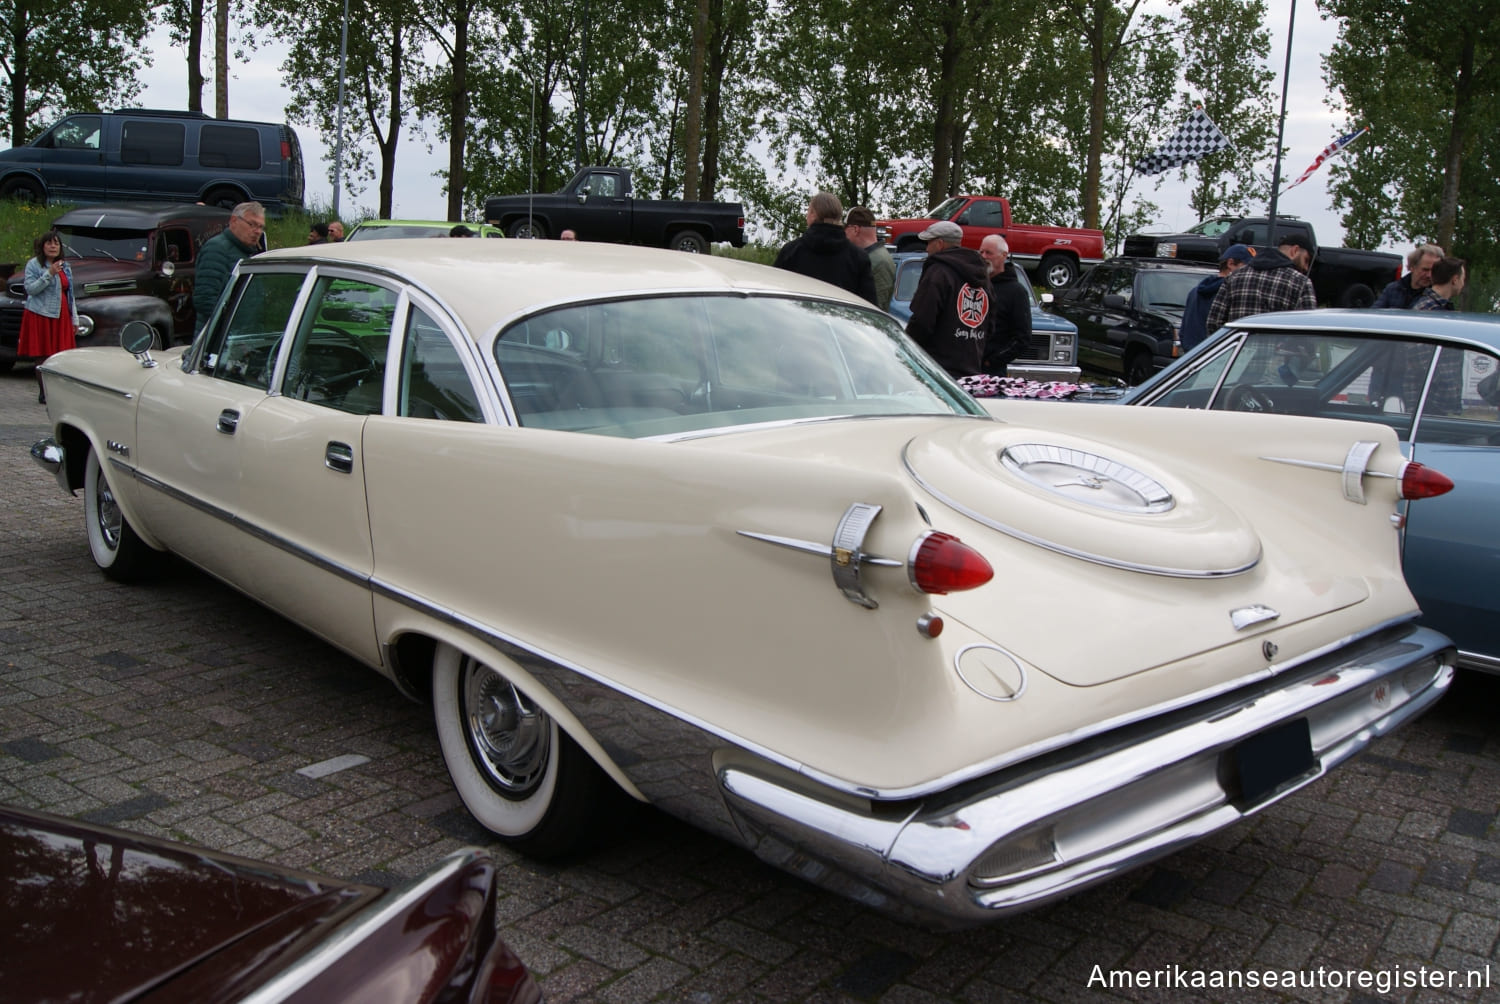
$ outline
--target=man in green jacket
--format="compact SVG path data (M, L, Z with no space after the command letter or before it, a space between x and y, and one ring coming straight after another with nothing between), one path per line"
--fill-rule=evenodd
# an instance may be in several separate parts
M205 242L200 250L194 278L193 304L196 315L195 328L200 329L206 324L237 262L260 251L265 225L264 207L258 202L244 202L233 209L227 229Z

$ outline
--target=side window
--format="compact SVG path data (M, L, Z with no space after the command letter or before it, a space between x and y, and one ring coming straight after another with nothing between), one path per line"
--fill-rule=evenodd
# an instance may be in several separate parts
M1416 443L1500 447L1500 366L1495 357L1475 350L1460 350L1446 346L1440 350L1430 381L1415 435Z
M128 164L163 166L180 166L183 162L185 128L182 123L133 120L124 122L122 127L120 157L122 162Z
M215 125L203 125L200 135L199 162L201 166L243 170L258 170L261 164L259 133L255 128Z
M1239 345L1238 341L1233 341L1223 347L1210 358L1199 363L1189 376L1177 381L1169 390L1150 401L1151 405L1190 408L1207 408L1214 389L1232 360Z
M295 273L255 273L240 276L231 294L229 309L222 313L206 344L200 370L216 378L267 390L275 364L277 352L303 282L303 275Z
M302 315L292 346L281 388L284 396L355 414L371 414L380 412L385 363L391 334L391 320L397 295L384 287L358 280L324 277L319 279Z
M1120 269L1112 272L1107 278L1108 283L1105 293L1121 296L1128 305L1134 301L1134 283L1138 274L1126 269Z
M398 412L401 416L468 422L483 422L483 417L475 391L458 353L440 326L421 309L412 305L403 342L401 376L398 397Z
M596 173L591 175L587 184L589 189L589 197L593 198L600 197L614 197L617 193L617 179L615 175L602 173Z
M962 225L981 227L1003 227L1003 215L999 202L977 201L970 205L956 222Z
M42 147L58 149L99 150L102 119L97 115L71 116L60 123L37 144Z
M176 264L184 264L191 263L193 259L193 245L190 233L186 229L174 228L161 231L157 236L156 259L157 263L168 262Z

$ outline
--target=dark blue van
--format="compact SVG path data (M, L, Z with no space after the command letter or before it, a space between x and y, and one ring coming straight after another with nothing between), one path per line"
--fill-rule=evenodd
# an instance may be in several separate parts
M29 145L0 151L0 197L38 202L57 201L85 203L132 200L199 202L228 209L244 201L259 201L271 214L303 205L304 171L298 136L288 125L213 118L199 112L126 109L113 112L72 114L57 123Z

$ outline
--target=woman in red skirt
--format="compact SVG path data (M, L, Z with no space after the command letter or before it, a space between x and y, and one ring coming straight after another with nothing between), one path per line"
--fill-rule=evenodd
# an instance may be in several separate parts
M26 263L24 285L27 295L17 350L18 358L38 358L38 365L54 353L75 347L75 334L78 318L72 285L71 269L63 259L62 239L58 230L51 230L34 240L35 256ZM38 371L39 402L45 403L45 390Z

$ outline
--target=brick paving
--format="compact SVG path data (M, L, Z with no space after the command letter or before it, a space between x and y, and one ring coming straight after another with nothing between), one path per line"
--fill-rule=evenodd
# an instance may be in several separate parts
M464 811L448 781L426 708L403 698L383 679L193 569L175 565L154 582L125 588L103 580L88 558L81 499L64 496L25 453L47 430L28 366L0 376L0 800L183 840L343 878L395 884L466 843L486 845L501 863L501 932L537 974L550 1001L1075 1002L1100 1001L1500 1001L1500 738L1494 725L1500 678L1465 675L1440 705L1351 764L1248 821L1158 863L1062 902L978 929L942 934L893 921L762 865L748 854L651 810L629 820L608 847L562 866L539 865L495 845ZM1106 985L1090 977L1116 969L1170 972L1186 970L1367 971L1488 973L1490 987L1234 989Z

